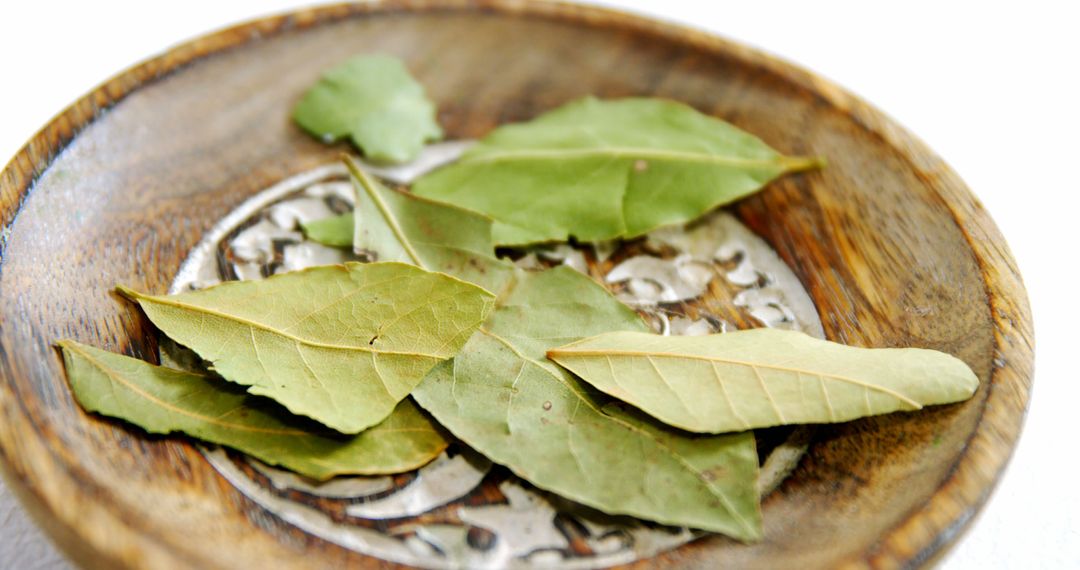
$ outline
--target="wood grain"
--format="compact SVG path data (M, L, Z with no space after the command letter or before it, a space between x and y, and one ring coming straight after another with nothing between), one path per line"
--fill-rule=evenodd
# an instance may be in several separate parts
M945 350L966 360L983 380L976 397L966 403L823 428L800 467L765 504L766 540L749 546L714 537L634 565L717 567L910 567L925 564L950 543L985 501L1013 450L1027 404L1032 377L1033 337L1027 300L1015 263L993 222L957 176L923 144L871 107L807 72L711 35L602 9L509 1L389 2L312 9L253 22L197 39L115 77L68 108L31 140L0 175L0 463L9 483L57 542L85 567L152 568L220 567L379 568L392 566L297 531L234 491L188 443L157 438L83 413L71 399L52 340L68 338L146 358L156 353L152 333L137 311L108 293L115 283L162 293L201 234L245 198L282 178L328 161L341 150L316 144L288 122L288 110L321 70L357 52L388 52L402 57L439 104L441 121L450 137L477 137L504 121L524 119L579 96L657 95L680 100L750 130L786 154L826 155L831 165L824 171L787 177L734 208L741 219L773 245L810 291L831 339L862 346L919 346Z

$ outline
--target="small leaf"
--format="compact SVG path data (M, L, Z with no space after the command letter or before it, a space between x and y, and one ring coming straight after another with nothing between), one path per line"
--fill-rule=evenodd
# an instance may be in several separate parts
M719 206L754 192L781 174L821 166L819 160L782 156L756 137L677 102L643 98L602 101L590 97L564 105L527 123L501 126L467 151L459 161L421 178L413 187L414 193L490 215L495 220L494 239L498 245L519 245L552 240L565 241L571 236L586 242L639 236L660 226L687 222Z
M289 414L268 400L246 394L242 389L217 378L155 366L137 359L104 351L71 341L61 341L67 374L76 398L86 410L126 420L152 433L164 434L181 432L200 440L233 448L262 460L319 480L342 474L372 475L404 472L428 463L447 447L448 442L432 422L409 400L402 401L388 419L356 436L344 436L308 420Z
M612 514L626 514L648 520L721 532L742 540L755 540L761 537L761 518L756 485L758 464L753 434L697 436L669 428L631 409L626 412L543 356L547 349L572 339L613 330L645 330L642 319L588 277L564 266L541 272L517 272L500 297L496 311L453 360L437 366L413 393L417 401L451 432L478 451L538 487Z
M327 142L335 141L347 136L371 161L406 162L416 157L426 141L439 140L443 134L437 122L435 105L426 97L423 87L413 78L400 60L383 55L355 57L327 71L317 83L306 92L293 111L293 119L311 134Z
M963 361L944 353L918 348L872 349L852 347L813 338L800 332L769 329L756 329L705 336L666 336L629 332L603 334L550 350L548 356L600 390L636 406L668 424L691 431L717 433L788 424L842 422L861 417L969 399L980 381Z
M485 216L450 205L432 201L404 192L388 189L364 171L353 159L346 157L345 162L350 172L357 194L355 215L363 224L355 224L354 248L377 252L379 260L398 261L445 273L476 284L490 291L498 292L510 276L512 265L495 257L492 239L492 221Z
M451 277L399 263L348 264L284 273L261 281L231 282L197 291L168 296L149 296L120 287L121 292L138 303L150 319L167 335L211 362L214 370L224 378L250 387L248 392L272 398L296 414L305 415L344 433L357 433L384 420L436 363L454 356L491 310L494 296L476 286Z
M346 213L340 215L308 222L301 222L301 226L306 237L311 240L322 244L334 247L351 247L353 242L354 227L354 217L352 213Z

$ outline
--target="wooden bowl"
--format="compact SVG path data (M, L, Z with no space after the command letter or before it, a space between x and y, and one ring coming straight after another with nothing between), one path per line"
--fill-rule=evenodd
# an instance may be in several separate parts
M989 495L1016 442L1031 386L1033 347L1029 308L1014 261L993 222L957 176L934 153L883 115L825 80L745 47L688 29L592 7L502 1L399 2L318 8L260 20L191 41L112 79L65 110L21 150L0 176L0 458L8 483L63 549L86 567L392 567L298 530L241 495L190 445L87 415L72 401L53 341L64 337L154 360L156 336L137 310L109 294L116 282L163 293L201 235L244 199L286 177L330 161L341 151L304 136L288 119L290 106L323 69L357 52L390 52L403 58L439 104L441 121L451 138L479 137L501 122L525 119L579 96L657 95L680 100L755 133L784 153L827 156L827 170L785 178L732 209L794 269L817 307L828 338L858 346L928 346L960 356L977 372L983 384L971 401L912 414L896 414L820 429L802 463L765 504L765 540L752 546L707 538L636 564L644 566L747 567L919 566L931 560L955 539Z

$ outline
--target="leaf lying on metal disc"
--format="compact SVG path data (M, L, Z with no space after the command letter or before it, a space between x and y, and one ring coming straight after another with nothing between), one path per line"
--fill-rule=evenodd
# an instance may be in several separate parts
M352 213L346 213L331 217L307 222L301 222L301 226L306 237L311 240L322 244L334 247L351 247L353 242L354 226L354 217Z
M664 422L690 431L716 433L779 425L836 422L901 410L915 410L927 405L948 403L970 398L980 381L963 361L942 352L913 348L870 349L851 347L814 338L800 332L770 329L758 329L703 336L666 336L628 332L602 334L547 351L548 356L600 390L636 406Z
M104 351L71 341L61 341L67 374L76 398L86 410L126 420L152 433L181 432L198 439L236 449L271 464L279 465L315 479L323 479L342 474L377 475L407 471L428 463L447 447L448 442L435 425L409 399L403 400L386 420L356 436L345 436L308 420L290 414L268 400L247 394L237 386L216 378L157 366L129 357Z
M230 282L197 291L167 296L149 296L121 287L121 292L138 303L150 319L167 335L212 363L213 369L225 379L249 386L249 392L272 398L296 414L305 415L343 433L357 433L384 420L436 363L453 357L491 311L494 295L470 283L401 263L388 262L317 267L278 275L260 281Z
M640 413L610 406L610 400L545 358L545 350L585 336L615 330L645 330L643 320L589 278L566 267L535 273L521 271L495 258L488 219L460 209L382 188L354 164L351 169L359 188L356 211L360 228L356 246L375 251L382 259L402 259L423 265L434 264L462 278L474 279L500 294L495 311L454 360L437 367L414 391L414 398L451 432L495 462L503 464L534 485L610 513L634 515L644 519L713 530L748 540L760 537L760 515L756 487L758 465L753 435L699 436L672 429ZM443 247L432 248L426 236L438 235Z
M452 361L439 365L414 392L415 400L452 433L495 462L506 466L533 485L609 513L630 515L648 520L721 532L742 540L755 540L761 537L761 519L756 484L758 464L752 432L720 436L696 436L665 426L635 411L624 411L545 357L545 350L571 339L614 330L644 331L642 319L588 277L566 266L540 272L518 271L499 299L495 312Z
M357 193L355 216L363 224L355 224L354 247L358 250L375 251L379 260L398 261L449 274L497 292L509 277L512 265L495 257L492 241L492 222L486 216L396 190L388 189L368 174L353 159L346 157L345 161Z
M437 122L435 105L426 97L423 87L413 78L400 60L382 55L355 57L325 72L319 81L306 92L293 111L293 119L307 131L328 143L346 137L372 161L405 162L414 158L422 149L424 142L442 138L442 131Z
M721 205L750 194L781 174L821 166L819 160L783 156L755 137L727 123L672 101L642 98L601 101L590 97L567 104L527 123L501 126L467 151L460 160L421 178L413 187L414 193L490 215L495 220L494 239L498 245L515 245L554 240L564 241L572 236L585 242L639 236L659 226L687 222Z

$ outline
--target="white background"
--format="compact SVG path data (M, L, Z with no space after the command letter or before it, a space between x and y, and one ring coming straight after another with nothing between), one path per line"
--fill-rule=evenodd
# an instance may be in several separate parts
M1037 359L1034 395L1022 439L1003 481L974 527L944 559L945 569L1080 567L1080 494L1075 483L1076 415L1080 379L1066 360L1077 323L1076 293L1077 225L1080 112L1080 11L1068 3L1025 1L1016 3L913 1L890 3L846 2L832 0L733 2L670 0L662 2L612 1L601 2L696 26L760 47L834 80L884 110L924 140L957 170L993 215L1007 239L1023 273L1036 320ZM3 164L55 113L108 77L179 42L235 22L309 3L284 0L153 2L105 0L70 2L7 2L0 10L0 159ZM65 563L0 484L0 568L66 568Z

